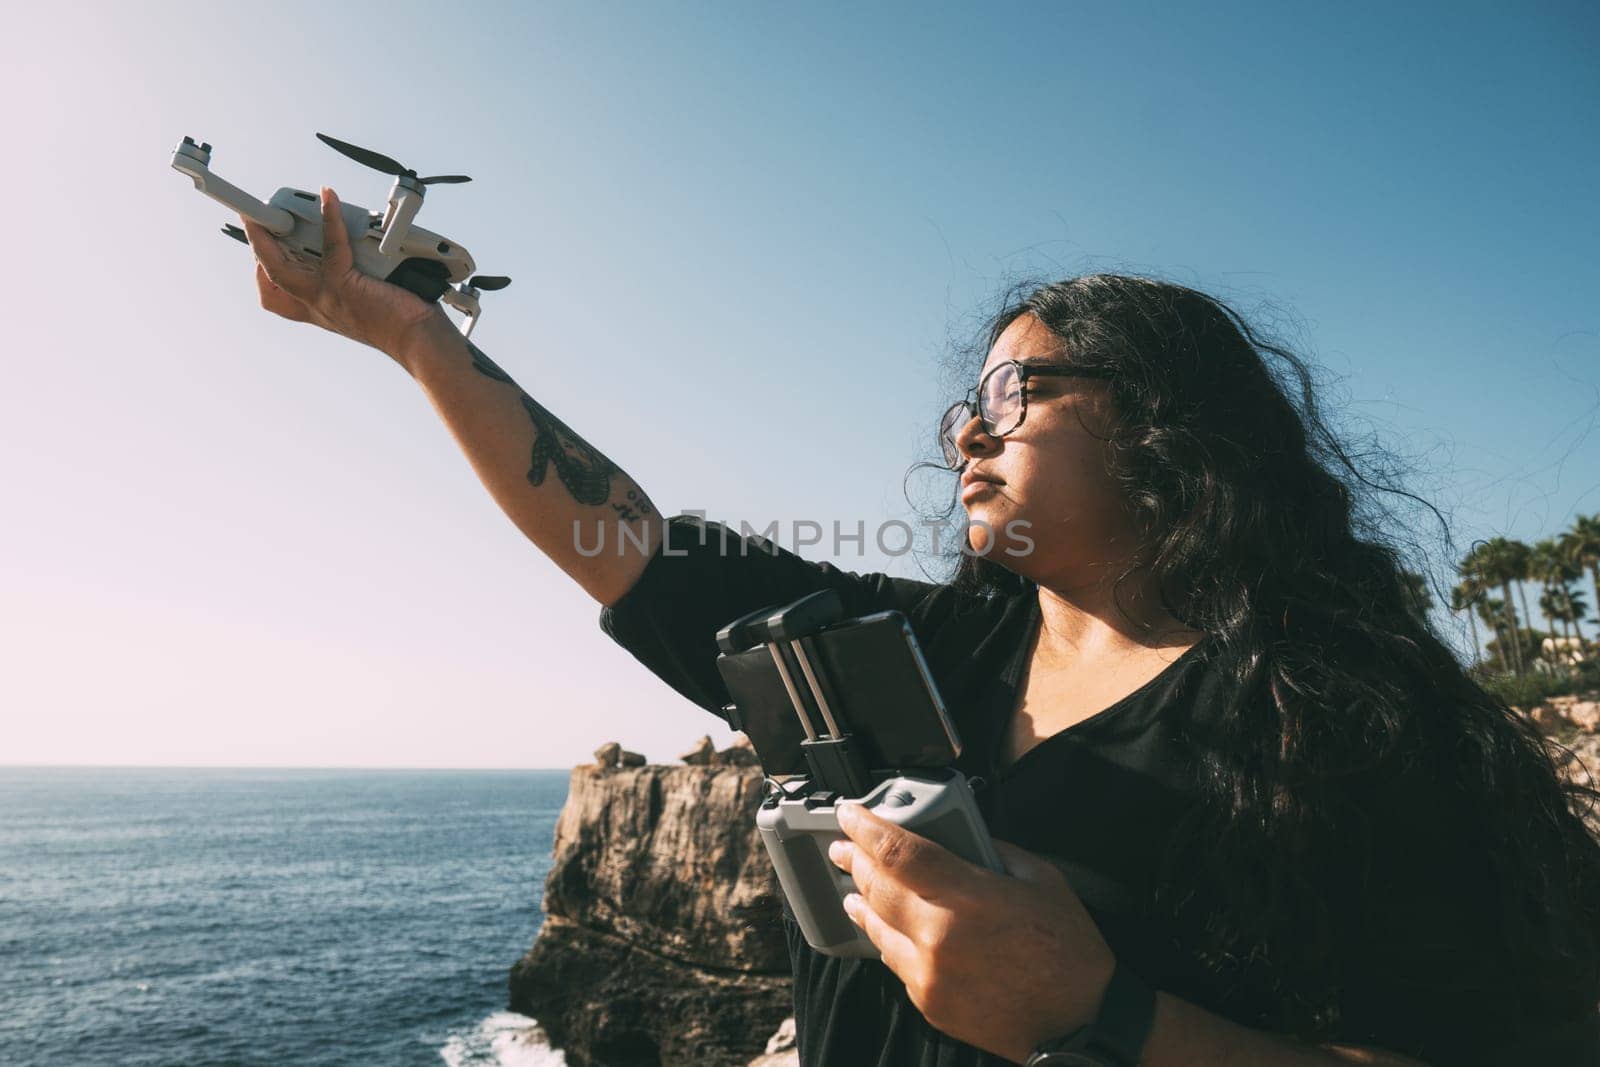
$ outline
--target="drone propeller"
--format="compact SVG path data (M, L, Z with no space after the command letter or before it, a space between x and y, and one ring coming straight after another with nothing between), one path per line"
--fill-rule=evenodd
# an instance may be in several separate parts
M511 283L511 278L503 276L475 276L467 282L467 286L483 291L494 291L503 289Z
M416 172L403 166L391 157L339 140L318 132L316 136L326 144L357 162L386 174L416 178ZM441 175L417 179L422 185L437 184L456 184L472 181L470 177L462 175Z

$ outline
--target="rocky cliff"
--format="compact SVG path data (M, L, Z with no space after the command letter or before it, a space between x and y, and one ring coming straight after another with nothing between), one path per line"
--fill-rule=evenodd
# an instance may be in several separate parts
M747 1063L762 1052L791 1009L790 971L772 868L753 826L761 794L761 774L739 751L700 755L700 766L627 765L635 761L608 745L598 765L576 768L556 831L553 864L544 896L545 920L537 941L511 974L511 1008L537 1018L570 1067L690 1064L721 1067Z

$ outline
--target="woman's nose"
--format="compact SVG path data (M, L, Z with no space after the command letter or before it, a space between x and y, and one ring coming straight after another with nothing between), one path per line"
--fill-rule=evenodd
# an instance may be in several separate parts
M985 430L981 419L975 415L961 428L956 437L955 442L959 450L964 456L979 457L989 454L999 447L999 440Z

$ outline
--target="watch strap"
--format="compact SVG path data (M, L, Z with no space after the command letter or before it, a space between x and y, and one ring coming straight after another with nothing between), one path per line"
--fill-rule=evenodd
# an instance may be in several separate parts
M1028 1058L1027 1067L1046 1067L1052 1062L1049 1053L1076 1053L1080 1057L1086 1054L1107 1067L1137 1067L1146 1041L1153 1026L1156 995L1154 990L1118 962L1102 997L1100 1008L1094 1021L1062 1037L1044 1043Z

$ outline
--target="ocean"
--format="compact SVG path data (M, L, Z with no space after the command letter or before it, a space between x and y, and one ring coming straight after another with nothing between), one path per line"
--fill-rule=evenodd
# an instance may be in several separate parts
M0 768L0 1063L9 1066L286 1064L548 1067L563 1059L533 1037L532 1020L506 1011L508 971L535 939L557 815L565 798L569 772Z

